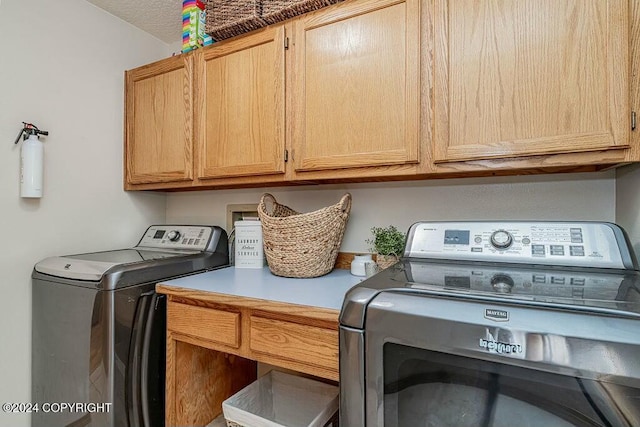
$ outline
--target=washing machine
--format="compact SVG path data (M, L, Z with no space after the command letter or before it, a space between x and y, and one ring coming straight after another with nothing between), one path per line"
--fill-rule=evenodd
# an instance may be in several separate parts
M140 427L164 425L164 407L166 303L163 296L155 293L155 284L161 281L224 267L229 263L227 233L218 226L154 225L146 229L136 246L130 248L46 258L35 265L32 276L32 403L38 407L32 414L32 427Z

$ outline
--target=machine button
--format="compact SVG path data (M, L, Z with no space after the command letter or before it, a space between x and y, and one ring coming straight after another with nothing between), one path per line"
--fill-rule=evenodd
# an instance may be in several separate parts
M531 240L528 238L526 237L522 239L522 244L527 245L531 243Z
M580 228L570 228L570 235L571 243L583 243L583 238L582 229Z
M551 245L550 248L550 255L560 256L564 256L564 246L560 245Z
M532 245L531 248L531 252L532 256L545 256L545 246L543 245Z
M482 237L478 236L476 237L475 237L474 241L476 241L474 242L478 244L482 243Z
M551 283L554 284L560 284L564 285L565 283L565 278L563 277L551 277Z
M546 283L546 276L543 274L533 274L532 278L532 282L537 283Z
M584 247L585 246L575 246L571 245L570 248L570 255L573 256L585 256Z

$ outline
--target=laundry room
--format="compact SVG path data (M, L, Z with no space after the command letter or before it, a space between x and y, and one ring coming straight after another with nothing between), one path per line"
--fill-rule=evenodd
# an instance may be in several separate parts
M326 143L346 165L335 167L319 149L292 147L289 139L324 137L322 125L310 124L319 107L311 102L307 118L298 112L273 118L282 122L268 131L286 141L287 151L278 154L275 170L260 171L260 146L247 150L246 157L257 156L250 172L245 177L216 163L225 156L242 156L242 149L189 151L190 165L186 178L146 181L147 168L164 160L134 163L146 154L130 144L136 134L128 130L126 71L150 72L146 67L159 61L182 61L180 32L173 38L162 38L158 25L143 29L87 0L34 1L0 0L0 133L6 149L0 159L0 208L6 247L0 265L4 273L0 311L0 404L32 403L32 343L33 305L32 276L35 264L50 257L136 247L149 226L167 224L218 226L230 237L229 205L257 205L265 193L298 212L312 212L338 203L347 192L351 196L350 214L338 252L350 254L371 254L372 228L394 225L405 234L416 221L569 221L615 223L625 230L634 251L640 254L640 131L627 120L633 111L640 111L640 1L632 0L624 10L632 53L627 52L628 75L621 90L626 94L624 135L615 134L610 142L604 136L579 153L562 153L563 139L532 143L553 144L555 150L538 154L523 152L505 160L496 150L486 159L460 157L471 145L450 145L443 151L430 153L430 141L441 137L442 128L424 121L441 107L421 99L432 93L424 62L437 49L424 38L416 48L414 61L422 65L419 82L389 92L407 93L407 103L374 106L395 121L394 111L414 101L416 108L404 111L404 118L415 114L412 134L408 125L400 129L408 146L378 151L370 156L349 153L350 147L364 137L353 137L348 129L341 129L341 143ZM18 135L27 122L49 133L38 138L44 148L41 197L21 197L21 153L27 140ZM0 412L0 426L31 426L32 414L22 406ZM196 119L193 130L168 110L164 122L195 132L198 149L204 136L219 130ZM182 148L162 152L170 167L182 171ZM168 2L182 9L182 1L155 2L143 13L150 22ZM352 4L369 6L374 0L344 0L344 4L327 6L338 13ZM422 3L421 26L428 17L425 5L441 4L445 1L407 0L407 4ZM326 112L336 121L349 109L362 113L349 104L342 110ZM201 49L206 53L230 45L223 41ZM447 121L447 129L461 138L468 136ZM283 90L282 103L293 104L299 101ZM600 130L592 128L574 138L581 141ZM385 139L398 130L391 126L381 126ZM52 298L53 309L65 310L63 301ZM301 89L303 83L286 81L287 88ZM323 92L309 90L315 99L323 99ZM485 130L481 123L474 122L473 132ZM281 312L271 322L288 320ZM192 107L197 110L204 100L197 98ZM368 123L354 130L365 134ZM323 377L337 383L337 374ZM322 78L310 71L305 78ZM209 301L208 309L219 303ZM146 115L140 121L147 125Z

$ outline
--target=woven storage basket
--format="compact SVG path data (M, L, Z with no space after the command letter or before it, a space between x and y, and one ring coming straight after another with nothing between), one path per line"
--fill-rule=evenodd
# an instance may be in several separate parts
M258 206L258 214L262 223L264 250L270 270L275 275L286 277L305 278L322 276L333 270L351 208L351 195L347 192L337 204L308 213L299 213L284 205L279 204L271 194L265 193L262 197ZM273 204L271 208L267 208L267 203Z
M213 39L218 41L258 29L267 25L266 21L261 18L261 0L208 0L206 4L206 33L210 35Z
M302 14L342 1L343 0L262 0L262 18L269 24L273 24L296 16Z

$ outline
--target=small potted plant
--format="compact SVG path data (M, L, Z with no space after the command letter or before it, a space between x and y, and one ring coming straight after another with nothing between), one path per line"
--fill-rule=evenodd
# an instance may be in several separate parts
M391 225L387 227L372 227L371 231L373 235L373 239L368 239L366 242L370 245L370 250L376 254L376 262L381 270L395 263L403 253L405 244L405 235L402 231L401 233L395 226Z

